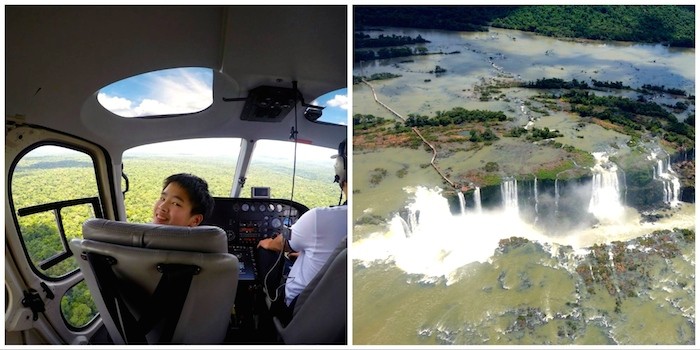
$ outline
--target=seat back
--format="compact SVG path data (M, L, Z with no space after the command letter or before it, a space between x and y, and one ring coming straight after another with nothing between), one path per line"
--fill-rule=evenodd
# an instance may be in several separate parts
M347 344L347 237L340 242L323 267L299 295L294 307L292 319L285 328L278 319L274 320L277 329L285 344Z
M227 253L227 239L224 231L214 226L186 227L128 223L101 219L90 219L83 224L83 239L73 239L69 244L81 270L106 327L115 344L145 343L208 344L219 344L225 339L236 294L239 270L237 257Z

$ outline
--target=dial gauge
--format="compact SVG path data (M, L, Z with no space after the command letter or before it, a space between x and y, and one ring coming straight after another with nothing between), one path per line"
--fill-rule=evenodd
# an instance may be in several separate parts
M271 222L271 226L275 229L281 227L282 223L280 219L278 218L274 218Z

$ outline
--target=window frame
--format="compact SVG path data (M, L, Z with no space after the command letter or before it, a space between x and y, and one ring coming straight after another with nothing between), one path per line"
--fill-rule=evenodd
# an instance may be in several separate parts
M38 270L33 259L30 257L21 227L19 223L18 215L23 216L54 210L54 216L56 219L56 226L65 251L42 261L37 264L53 262L56 259L61 259L46 268L49 268L69 258L73 255L68 246L60 213L60 209L71 207L66 205L54 209L52 205L61 203L72 202L79 200L92 200L96 198L98 203L97 210L93 203L93 208L96 216L100 215L105 218L105 212L104 199L101 194L102 185L100 180L96 157L87 149L71 144L53 141L40 141L29 146L22 150L13 160L9 168L7 182L7 195L10 209L12 213L12 219L26 260L30 268L35 275L43 280L52 282L63 281L80 272L79 267L63 275L55 277L49 276ZM27 154L43 146L55 146L79 152L89 157L92 162L92 166L97 192L97 197L91 197L45 203L41 204L17 209L15 205L13 190L13 181L16 168L19 162L25 158ZM51 209L41 210L44 207L52 207ZM86 203L72 203L72 206ZM20 215L20 211L25 212L25 215Z

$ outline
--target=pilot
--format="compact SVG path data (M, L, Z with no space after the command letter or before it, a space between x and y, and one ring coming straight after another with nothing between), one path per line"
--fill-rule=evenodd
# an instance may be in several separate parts
M281 254L295 252L299 255L293 264L284 285L284 302L277 296L277 292L268 288L268 294L273 301L271 311L279 317L282 322L287 323L291 320L292 313L297 297L314 277L323 266L340 241L347 236L347 200L343 205L326 207L319 207L311 209L302 215L288 231L288 234L279 234L273 238L268 238L260 241L258 247ZM339 144L338 154L331 156L335 161L335 179L341 190L341 200L343 194L347 197L347 162L346 139Z
M210 216L213 210L214 204L214 200L209 192L208 185L206 181L194 175L190 174L181 173L172 175L166 178L163 183L163 189L160 197L155 203L153 211L153 223L158 224L185 226L197 226L206 218Z

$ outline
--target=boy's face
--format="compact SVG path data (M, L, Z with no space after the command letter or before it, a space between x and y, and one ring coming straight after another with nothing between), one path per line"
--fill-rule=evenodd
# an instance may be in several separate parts
M192 204L186 190L176 182L172 182L163 189L160 198L155 202L153 213L153 223L158 224L185 226L197 226L203 219L203 214L192 214Z

